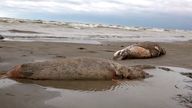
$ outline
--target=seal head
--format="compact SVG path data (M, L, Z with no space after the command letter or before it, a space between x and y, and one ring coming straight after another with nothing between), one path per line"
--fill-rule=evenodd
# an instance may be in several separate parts
M143 70L143 69L135 67L131 67L121 66L120 67L116 67L116 75L117 79L126 79L130 80L135 79L141 79L145 78L149 76L149 74L144 71Z
M11 70L6 73L6 76L10 78L20 78L21 76L21 65L18 65L16 66Z

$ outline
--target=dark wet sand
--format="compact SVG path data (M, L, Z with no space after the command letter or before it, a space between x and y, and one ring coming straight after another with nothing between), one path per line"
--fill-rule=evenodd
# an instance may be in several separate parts
M48 82L46 83L42 81L37 82L24 80L25 84L21 83L11 84L12 81L0 80L0 105L4 107L1 108L16 108L14 107L27 108L25 107L32 108L41 107L52 108L56 107L57 108L63 107L70 108L79 107L86 108L91 107L112 108L121 107L128 108L124 105L130 104L132 108L142 108L145 104L144 108L154 107L158 108L160 107L185 108L187 105L179 105L181 99L181 102L183 98L175 101L173 99L169 100L170 96L178 96L182 97L186 93L191 91L189 89L185 90L183 86L186 86L183 80L187 78L181 75L172 73L166 74L166 71L162 71L162 73L155 72L153 78L146 79L143 81L136 81L125 83L124 82L119 86L113 83L109 82L102 82L102 84L93 82L87 82L87 85L83 82L78 82L78 84L74 82L66 83L55 81ZM61 43L35 42L6 42L0 41L0 72L5 72L15 65L30 62L34 62L47 60L54 59L62 59L68 57L84 56L105 58L106 59L112 59L113 53L118 50L132 43L114 42L106 42L102 44L98 45L83 44ZM192 69L192 42L187 42L161 43L158 43L167 50L167 55L158 58L146 59L131 59L117 62L131 66L143 64L161 66L169 66L187 68ZM60 88L57 90L46 90L46 88L31 84L32 83L38 84L44 86L50 86L54 88ZM92 87L94 91L95 90L99 90L99 92L92 91ZM186 84L191 84L191 80L190 82ZM164 87L163 91L160 89ZM130 99L128 101L124 99ZM62 83L61 85L57 83ZM80 99L84 97L84 99Z
M182 75L178 72L192 72L192 70L188 70L180 68L169 68L173 71L167 71L160 69L156 69L144 70L154 76L152 77L141 80L131 80L133 81L120 80L116 83L111 81L63 81L35 80L17 80L18 82L8 79L4 79L0 80L0 103L2 108L64 108L120 108L118 107L125 108L192 108L191 97L192 97L191 90L191 85L192 79L188 77Z

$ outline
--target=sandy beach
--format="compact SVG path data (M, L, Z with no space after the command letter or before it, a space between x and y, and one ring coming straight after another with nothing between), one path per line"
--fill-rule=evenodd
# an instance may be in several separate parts
M1 65L0 64L1 71L7 71L12 67L18 64L26 63L31 62L43 61L53 59L60 59L70 57L77 57L82 56L87 57L96 57L108 59L112 59L113 55L114 52L127 46L133 43L129 42L108 42L100 44L88 44L68 43L46 42L8 42L1 41L0 44L0 57L1 57L0 61ZM129 66L146 64L144 65L166 66L170 66L186 68L192 68L192 64L191 63L192 59L191 54L192 56L192 45L191 41L186 41L188 42L181 42L163 43L159 43L162 47L166 49L167 53L166 55L158 58L144 59L131 59L120 61L119 59L117 62L128 65Z
M123 94L128 90L123 88L123 92L117 91L121 88L128 87L129 89L128 97L132 96L130 105L134 108L142 107L144 104L147 107L153 107L154 105L158 107L183 108L187 107L191 105L190 101L182 101L192 95L185 93L189 93L192 91L187 88L187 92L184 88L188 85L189 87L191 79L186 79L186 77L179 74L163 72L160 70L156 70L156 72L153 72L154 76L160 76L151 79L147 79L143 81L135 81L121 82L120 85L114 83L110 81L106 82L102 81L101 82L79 81L64 82L60 81L37 81L29 80L19 81L21 80L16 81L8 79L0 79L1 86L0 93L0 103L3 108L11 108L15 107L26 108L26 107L31 108L39 107L44 108L59 108L63 106L68 107L99 107L113 107L114 105L110 102L103 100L103 105L98 105L101 101L98 103L93 100L101 98L105 99L107 97L98 97L97 94L101 92L101 94L106 92L111 99L111 101L117 101L116 105L125 105L128 103L119 97L111 98L115 95L110 93L114 90L118 93ZM16 65L25 63L43 61L54 59L61 59L80 56L87 57L96 57L108 59L112 59L113 53L118 50L132 43L128 42L108 42L100 44L88 44L66 43L42 42L17 42L1 41L0 44L0 68L2 73L7 71ZM192 69L192 63L191 65L192 57L192 43L190 41L186 42L158 43L167 50L167 55L158 58L144 59L130 59L116 62L130 66L137 65L148 65L185 68ZM153 92L147 92L153 89L153 84L155 84L157 89L162 91L155 91L160 93L152 96ZM145 92L148 98L144 99L139 95L132 95L135 93L140 93L138 92ZM84 101L89 101L93 104L85 104L88 102L79 103L78 98L82 98L80 97L85 97ZM161 86L158 86L160 81L163 87L167 87L167 89L161 90ZM180 70L180 71L176 69L176 71L181 72L191 72L191 70ZM163 99L165 101L163 103L159 103L159 99ZM81 95L85 92L90 91L90 92L86 93L86 97ZM141 91L136 88L144 87ZM73 100L77 102L77 105L72 102ZM183 82L185 79L189 83ZM88 99L92 97L95 97L95 99ZM176 91L179 87L180 92ZM135 102L139 102L140 104L135 104ZM150 100L155 97L153 96L157 97L153 100ZM169 77L174 77L174 81L172 78ZM175 93L179 93L176 96ZM74 93L73 95L70 93ZM93 95L96 93L97 95ZM163 80L168 79L170 80ZM176 86L173 88L171 87Z
M20 20L5 18L0 18L0 34L5 38L0 41L0 74L4 73L19 64L44 61L48 60L63 59L73 57L97 57L112 60L113 53L127 46L136 42L147 41L152 41L157 43L167 51L166 55L160 57L147 59L134 59L120 60L114 61L128 66L141 65L152 65L158 68L144 70L148 73L152 75L152 77L141 80L126 81L111 82L113 81L59 81L16 79L0 79L0 104L2 108L38 108L36 107L45 108L118 108L116 107L126 108L129 106L132 108L192 108L191 98L192 96L191 88L192 58L192 50L191 31L177 30L154 29L138 28L134 27L130 28L122 26L113 26L89 24L52 22L46 22L39 20L34 21L30 20ZM169 68L164 70L158 67Z

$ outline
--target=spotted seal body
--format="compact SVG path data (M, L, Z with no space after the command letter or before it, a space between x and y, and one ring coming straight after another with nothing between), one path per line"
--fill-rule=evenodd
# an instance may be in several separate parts
M6 76L12 78L19 78L38 79L59 80L100 80L121 79L136 79L145 78L148 74L143 71L143 70L135 68L127 67L118 63L108 60L96 58L77 57L75 58L68 58L60 60L49 61L33 63L24 64L16 66L14 69L7 72Z
M139 43L133 44L121 50L118 50L118 51L114 53L113 59L120 59L122 60L130 58L136 58L140 59L145 58L150 58L157 57L163 55L167 54L166 53L166 51L157 44L152 42L141 42L143 43Z

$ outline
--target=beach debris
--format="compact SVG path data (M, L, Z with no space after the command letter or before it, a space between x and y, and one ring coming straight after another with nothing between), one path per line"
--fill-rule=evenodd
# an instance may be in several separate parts
M1 40L5 38L0 34L0 38Z
M166 53L165 49L161 48L157 43L151 42L140 42L142 43L138 43L130 45L127 47L123 49L119 50L118 51L114 53L113 59L115 60L119 59L121 60L133 58L138 59L149 58L158 57L162 55L165 55Z
M41 62L29 63L15 66L12 70L8 71L4 76L6 76L10 78L23 78L41 80L103 80L122 79L130 79L128 80L135 79L141 79L145 78L149 76L150 75L142 70L143 69L132 67L128 67L115 62L110 60L98 58L84 57L72 57L74 58L70 58L55 60Z
M181 74L190 78L192 78L192 73L190 72L182 72Z
M170 69L171 68L165 67L158 67L158 68L163 70L166 71L174 71Z
M81 47L77 48L81 50L83 50L87 48Z

